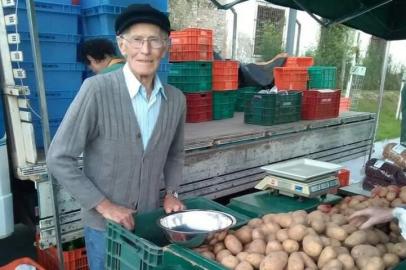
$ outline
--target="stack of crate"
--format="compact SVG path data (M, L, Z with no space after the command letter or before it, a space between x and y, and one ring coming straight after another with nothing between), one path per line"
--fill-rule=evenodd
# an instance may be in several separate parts
M213 50L213 35L212 30L207 29L189 28L181 31L175 31L171 32L171 37L170 60L172 64L168 79L168 83L180 89L186 95L187 111L186 122L193 123L213 120L212 100L213 102L212 91L212 72Z
M97 38L105 38L111 40L116 45L116 37L114 29L115 20L125 7L131 4L148 4L157 9L168 14L168 0L84 0L80 1L82 16L82 28L83 40L87 40ZM167 83L170 66L168 57L162 59L158 72L159 77L163 83ZM89 72L86 72L84 76L94 75ZM119 52L117 46L117 54Z
M212 73L213 81L213 119L218 120L220 119L231 118L234 116L234 109L237 95L238 85L238 78L239 62L234 60L215 60L213 63Z
M42 64L48 108L49 121L51 136L54 135L67 109L81 85L84 66L77 62L77 48L80 38L78 34L78 24L80 12L79 6L72 5L70 1L56 1L43 0L34 2L36 14L37 26ZM39 148L43 147L42 128L39 115L40 111L39 98L34 68L33 58L27 13L26 1L18 1L17 7L9 7L4 10L6 15L16 13L17 17L17 27L13 26L9 26L7 30L10 35L14 33L20 35L10 45L10 51L21 51L23 54L19 61L13 62L13 69L23 69L25 72L25 78L20 80L16 80L16 84L22 84L28 86L31 93L29 97L29 109L32 113L32 120L34 127L36 143Z

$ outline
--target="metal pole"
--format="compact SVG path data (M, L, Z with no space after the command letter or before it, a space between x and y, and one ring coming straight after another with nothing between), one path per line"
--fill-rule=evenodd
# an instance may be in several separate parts
M401 114L400 110L401 111L402 95L402 90L404 86L404 81L402 81L399 94L398 102L397 107L396 114L395 116L397 120L401 118Z
M297 10L293 9L289 9L288 27L287 31L286 44L286 51L289 55L293 55L294 51L294 43L295 33L295 29L297 14Z
M373 133L372 141L369 153L369 159L371 159L371 157L373 150L374 143L376 138L376 134L379 126L379 119L383 101L384 89L385 82L387 70L389 49L390 45L388 41L385 41L384 46L385 49L384 60L382 65L381 74L380 89L378 103L378 110L376 116L375 123L375 127Z
M37 30L35 9L34 0L26 0L27 12L29 25L30 37L32 42L32 46L34 66L36 77L37 86L37 90L39 97L41 118L41 122L43 130L44 147L45 155L47 152L49 147L50 141L50 136L48 116L44 82L42 67L42 63L40 50L39 41ZM48 176L52 189L51 195L53 204L54 215L53 219L54 219L57 250L59 269L63 270L64 268L63 254L61 238L59 215L58 207L57 202L57 195L54 178L49 174Z
M300 42L301 34L302 26L301 28L301 23L297 20L296 19L296 23L298 26L298 31L296 45L295 55L298 56L299 54Z
M232 59L235 59L236 51L237 33L237 21L238 17L236 12L234 8L232 8L230 9L233 14L233 28L232 45Z

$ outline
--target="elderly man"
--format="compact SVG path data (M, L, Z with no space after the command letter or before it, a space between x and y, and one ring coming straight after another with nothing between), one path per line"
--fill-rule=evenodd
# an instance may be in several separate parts
M186 105L184 95L177 89L169 85L163 85L156 73L161 60L168 50L169 42L170 22L165 14L147 5L134 4L125 9L117 18L115 26L119 48L127 62L122 69L94 76L85 81L62 122L51 144L47 157L48 169L82 206L86 247L91 270L104 269L105 253L105 224L106 218L119 223L130 230L135 226L133 216L134 212L141 212L159 207L159 194L162 176L167 190L163 203L166 213L183 209L183 204L178 200L176 192L182 180L182 170L184 162L184 125ZM77 157L83 152L83 171L77 168Z

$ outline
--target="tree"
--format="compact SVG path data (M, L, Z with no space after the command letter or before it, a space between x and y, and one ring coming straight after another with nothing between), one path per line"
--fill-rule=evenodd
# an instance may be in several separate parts
M280 31L278 27L273 23L267 23L264 27L264 31L261 39L260 48L261 54L263 61L267 61L271 59L279 53L283 51L283 42L282 31Z

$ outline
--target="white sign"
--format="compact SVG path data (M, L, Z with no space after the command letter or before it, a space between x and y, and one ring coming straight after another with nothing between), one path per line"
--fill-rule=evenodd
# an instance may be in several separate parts
M366 67L364 66L352 66L350 70L350 74L360 76L365 76L366 71Z

